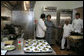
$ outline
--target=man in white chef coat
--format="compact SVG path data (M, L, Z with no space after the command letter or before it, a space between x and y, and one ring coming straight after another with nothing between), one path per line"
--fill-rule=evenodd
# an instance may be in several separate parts
M81 33L83 30L83 19L80 18L80 14L78 13L75 14L76 18L75 18L72 23L73 29L73 31L77 33Z
M45 36L46 26L44 22L45 20L45 14L41 14L40 18L42 19L39 19L38 24L37 22L36 34L36 39L44 39Z
M69 41L66 39L69 37L72 30L72 25L71 25L69 20L67 19L66 18L65 23L63 29L63 36L61 42L61 50L64 50L65 49L65 45L64 47L66 40L67 40L67 50L71 49L70 48L69 43Z

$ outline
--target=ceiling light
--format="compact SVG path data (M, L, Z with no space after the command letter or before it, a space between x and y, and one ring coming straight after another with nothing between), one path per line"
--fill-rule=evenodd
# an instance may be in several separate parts
M24 9L27 10L26 5L24 0Z
M28 7L29 10L30 1L24 1L24 8L26 11Z

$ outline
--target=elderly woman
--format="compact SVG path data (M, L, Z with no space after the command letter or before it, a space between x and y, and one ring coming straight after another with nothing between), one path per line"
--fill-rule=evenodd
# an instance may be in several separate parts
M46 37L45 38L51 46L52 44L52 32L53 28L61 28L61 26L58 26L58 27L54 25L52 21L49 19L51 19L51 15L47 15L47 21L46 19L45 24L47 28L46 33Z

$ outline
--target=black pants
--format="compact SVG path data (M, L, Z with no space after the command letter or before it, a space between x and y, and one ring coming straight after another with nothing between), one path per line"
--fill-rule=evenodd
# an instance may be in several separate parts
M46 39L43 37L36 37L36 39Z

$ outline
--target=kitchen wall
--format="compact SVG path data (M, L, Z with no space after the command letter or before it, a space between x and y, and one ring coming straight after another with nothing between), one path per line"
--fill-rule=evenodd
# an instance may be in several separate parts
M75 9L79 14L80 12L80 18L83 19L83 7L80 7Z
M5 7L1 7L1 16L4 17L9 17L7 21L2 21L5 23L3 24L10 23L11 23L12 11Z
M1 17L9 17L8 20L1 20L1 29L3 29L6 23L7 24L11 24L11 19L12 11L5 7L1 7Z
M12 11L5 7L1 7L1 16L11 17Z
M36 3L34 9L35 19L39 19L42 12L42 8L48 6L53 6L57 7L57 10L62 9L72 9L80 7L84 6L83 5L83 1L36 1Z
M28 39L28 38L32 39L30 38L34 38L34 15L33 11L12 11L12 23L16 25L20 25L23 29L24 33L24 39Z

